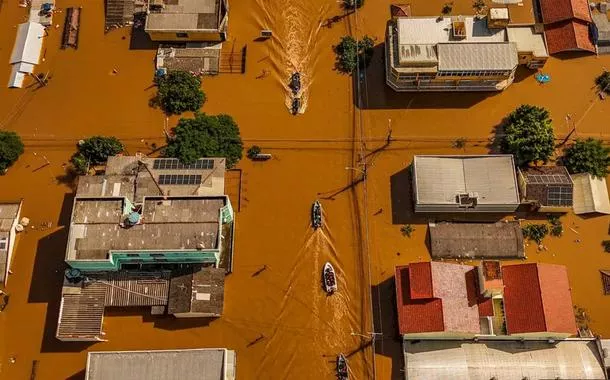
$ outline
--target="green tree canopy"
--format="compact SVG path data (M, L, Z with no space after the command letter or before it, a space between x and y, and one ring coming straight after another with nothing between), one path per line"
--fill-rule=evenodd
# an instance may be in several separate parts
M172 71L163 76L157 77L156 82L158 89L158 101L164 111L170 114L179 114L186 111L198 111L202 106L206 99L204 92L201 89L201 78L184 71Z
M606 71L604 71L601 75L596 78L595 82L597 85L600 91L610 94L610 72Z
M502 148L505 153L514 154L517 166L522 166L541 161L546 163L552 155L554 151L554 137L551 119L549 117L549 113L545 108L529 105L521 105L507 117L507 123L504 127L504 136L502 142Z
M71 161L78 173L84 174L89 166L90 165L97 165L105 163L109 157L121 153L124 149L123 145L116 137L94 136L78 142L77 153L74 154Z
M239 129L232 117L224 114L211 116L201 113L197 113L194 118L182 118L174 130L175 136L168 140L168 145L165 150L166 156L180 159L183 163L191 163L202 157L226 157L226 166L230 168L236 164L242 157L243 144L241 139Z
M350 73L354 72L360 63L360 68L366 67L370 64L374 51L374 41L370 36L365 36L357 42L352 36L344 36L335 48L337 56L336 66L338 70L344 73Z
M7 169L17 160L24 150L24 146L22 142L20 137L14 132L6 131L0 131L0 175L4 174Z
M563 162L570 173L588 173L596 177L605 178L608 173L608 166L610 166L610 148L603 146L601 140L589 138L585 140L578 140L566 149L564 153Z

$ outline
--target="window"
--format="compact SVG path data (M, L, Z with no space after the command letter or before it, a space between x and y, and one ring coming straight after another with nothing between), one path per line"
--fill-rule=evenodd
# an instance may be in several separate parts
M127 257L136 257L136 258L140 256L139 254L127 254Z
M166 256L162 253L151 253L150 256L153 257L163 257Z
M177 32L176 35L177 38L188 38L188 33L184 32Z

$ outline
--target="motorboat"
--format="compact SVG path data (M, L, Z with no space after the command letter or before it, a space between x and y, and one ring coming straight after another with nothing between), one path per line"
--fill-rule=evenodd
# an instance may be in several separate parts
M315 229L320 228L322 225L322 211L320 202L317 200L313 203L311 213L311 219L312 227Z
M347 362L347 358L342 353L337 356L336 365L336 374L338 379L341 380L347 380L349 377Z
M291 111L292 115L296 115L299 113L301 106L301 99L297 97L296 97L292 99L291 107Z
M294 72L291 77L289 86L292 91L293 95L295 95L296 96L299 92L301 88L301 80L300 73L298 72Z
M326 262L323 268L323 282L325 291L330 295L334 293L338 289L335 271L331 263L330 262Z

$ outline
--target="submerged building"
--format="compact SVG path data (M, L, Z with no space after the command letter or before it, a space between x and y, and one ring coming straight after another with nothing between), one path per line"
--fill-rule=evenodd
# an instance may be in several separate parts
M6 285L8 278L10 267L15 249L17 232L23 230L24 226L19 225L19 221L21 213L22 201L18 201L14 202L0 202L0 284Z
M186 165L175 159L117 156L109 158L104 175L80 177L73 206L65 260L71 269L67 270L63 288L57 334L59 340L103 340L102 327L104 308L110 306L150 306L153 314L171 313L178 317L217 317L222 314L224 295L224 275L232 268L233 211L230 200L224 193L225 162L222 158L201 159Z
M88 352L87 363L85 374L85 380L166 380L170 379L191 380L234 380L236 371L236 358L235 351L222 348L203 348L201 349L166 350Z
M512 84L518 64L524 64L531 68L541 67L548 57L543 35L536 32L532 26L528 25L509 26L510 19L508 8L492 8L486 17L472 16L430 17L395 17L388 23L386 39L386 83L396 91L500 91Z

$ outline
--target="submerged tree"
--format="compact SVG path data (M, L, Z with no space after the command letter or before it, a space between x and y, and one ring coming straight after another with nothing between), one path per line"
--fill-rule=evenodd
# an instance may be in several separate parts
M6 131L0 131L0 175L4 174L9 167L17 160L24 150L24 146L22 142L20 137L14 132Z
M226 166L229 168L235 165L242 157L243 144L240 135L239 129L232 117L224 114L211 116L201 113L197 113L194 118L181 118L174 130L174 136L168 140L168 144L165 150L166 156L180 159L184 163L191 163L202 157L226 157Z
M354 10L363 6L364 4L364 0L343 0L343 5L345 9L350 10Z
M606 71L604 71L601 75L596 78L595 82L598 87L600 91L610 94L610 72Z
M123 145L116 137L94 136L80 141L77 147L77 152L72 156L71 161L74 167L79 174L84 174L90 165L97 165L105 163L109 157L121 153L124 149Z
M201 89L201 78L184 71L170 71L167 75L156 77L155 82L158 87L157 100L165 112L169 114L179 114L186 111L198 111L206 100L205 94Z
M374 52L374 40L370 37L365 35L361 40L357 41L352 36L343 36L339 44L334 48L337 55L336 67L342 72L348 74L354 72L358 66L361 68L367 67L370 63Z
M608 173L608 166L610 166L610 148L603 146L601 140L590 138L584 140L578 140L564 151L563 162L570 173L587 173L600 178L605 178Z
M523 166L540 161L546 163L552 155L554 151L554 137L551 119L549 117L549 113L545 108L529 105L521 105L508 116L507 124L504 127L504 136L502 142L502 149L505 153L514 154L517 166Z

